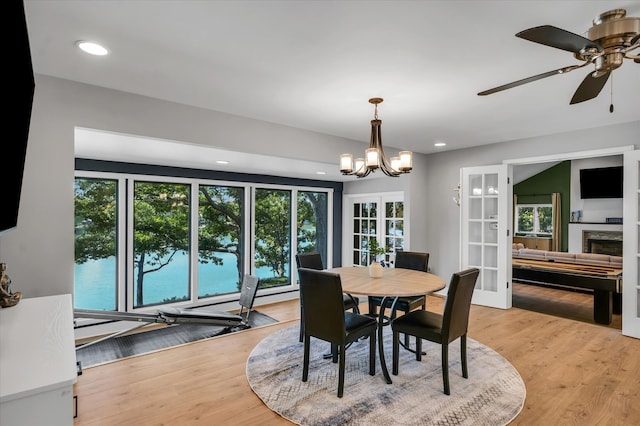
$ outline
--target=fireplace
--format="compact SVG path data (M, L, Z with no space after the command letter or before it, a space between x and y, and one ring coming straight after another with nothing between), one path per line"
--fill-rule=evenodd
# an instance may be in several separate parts
M583 233L583 253L596 253L617 256L622 256L623 248L623 243L622 232L618 231L593 231L585 230Z

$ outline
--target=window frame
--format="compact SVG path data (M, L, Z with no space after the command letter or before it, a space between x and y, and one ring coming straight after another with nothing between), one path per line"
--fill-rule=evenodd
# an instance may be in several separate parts
M540 226L538 208L551 208L551 215L553 218L553 205L550 203L520 203L516 205L514 220L514 236L534 236L553 237L553 231L547 232L540 231ZM519 226L520 208L533 208L533 231L520 231Z
M299 287L297 279L291 279L297 272L295 268L295 257L297 245L297 203L299 191L327 193L327 256L329 267L333 256L334 209L334 188L328 186L312 186L276 184L220 179L211 179L104 171L95 171L76 169L73 178L116 179L118 187L117 262L116 304L118 312L155 312L159 305L134 308L134 269L132 265L133 255L133 226L133 189L136 181L191 184L191 198L198 201L199 185L208 185L242 187L244 191L245 213L243 218L245 250L243 258L244 270L248 273L255 273L253 236L255 232L253 221L255 214L254 193L256 188L284 190L291 192L291 217L290 281L289 285L262 289L258 293L262 296L297 291ZM199 290L198 285L198 227L190 225L190 256L189 260L190 270L189 275L190 297L188 301L169 303L161 306L187 306L191 307L222 304L239 300L239 291L198 299ZM194 201L190 213L190 224L198 224L198 202Z

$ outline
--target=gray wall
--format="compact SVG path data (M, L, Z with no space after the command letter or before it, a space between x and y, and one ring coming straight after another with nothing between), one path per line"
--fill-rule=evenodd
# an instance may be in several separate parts
M36 75L36 88L22 192L18 229L0 236L0 259L7 263L8 273L13 281L13 291L22 291L25 297L35 297L72 292L74 255L73 201L74 151L74 127L81 127L254 152L335 163L340 153L362 151L366 143L305 131L178 104L40 75ZM460 167L497 164L507 159L635 144L640 130L640 121L623 125L449 152L414 158L414 173L398 178L366 179L345 183L344 193L363 193L404 191L411 220L410 241L412 250L425 250L431 252L430 265L435 273L448 276L458 269L459 235L459 209L452 201L452 189L458 184Z
M36 86L17 229L0 236L0 260L7 263L7 272L13 281L12 290L22 292L25 298L67 293L73 292L74 241L73 214L74 144L74 127L81 127L233 149L251 151L256 153L337 163L339 154L346 151L355 152L366 149L364 143L244 118L41 75L36 75Z

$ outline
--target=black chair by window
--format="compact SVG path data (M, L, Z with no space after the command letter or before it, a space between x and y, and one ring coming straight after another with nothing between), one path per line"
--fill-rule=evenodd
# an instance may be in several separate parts
M324 269L322 259L320 253L316 252L310 253L302 253L296 254L296 263L298 268L308 268L318 270ZM359 313L359 298L346 294L343 295L344 310L352 310L353 313ZM303 323L301 320L299 341L303 342ZM302 299L300 299L300 315L302 320L303 308Z
M420 271L427 272L429 259L429 253L404 251L397 251L395 259L395 267ZM417 308L426 309L426 296L420 296L416 297L403 297L399 298L396 304L396 309L401 311L407 313ZM382 297L369 297L369 314L376 314L377 309L382 301ZM387 307L391 305L392 300L390 298ZM390 314L393 317L395 313Z
M392 358L392 373L397 376L399 368L399 351L400 341L399 334L411 335L416 337L416 360L421 361L422 354L421 339L441 344L442 370L445 394L450 395L448 367L448 344L460 337L461 351L462 377L468 378L467 357L466 352L467 334L470 306L474 288L479 274L479 268L470 268L453 274L449 286L443 314L439 314L424 310L415 310L391 320L393 349Z
M348 346L362 337L367 336L369 340L369 375L375 375L377 325L376 319L366 315L345 311L344 307L342 286L339 274L300 267L299 272L301 297L304 307L302 321L304 325L304 348L302 381L306 382L308 378L310 343L312 337L331 343L332 362L339 364L338 385L338 397L343 397L346 353ZM365 340L360 342L364 344Z

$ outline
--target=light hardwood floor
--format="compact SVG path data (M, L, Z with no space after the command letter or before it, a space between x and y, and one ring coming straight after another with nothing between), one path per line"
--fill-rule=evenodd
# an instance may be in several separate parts
M525 406L512 425L640 425L640 340L622 336L619 326L594 325L589 316L572 319L516 308L502 310L473 305L471 309L469 337L481 342L497 351L514 365L524 380L527 390ZM245 376L246 359L255 345L263 338L278 329L298 325L299 309L297 300L255 308L281 322L276 324L260 327L85 369L75 385L75 393L78 397L78 415L74 425L286 425L291 423L269 410L251 390ZM567 302L589 306L592 299L587 295L562 293L557 296ZM444 298L429 296L427 309L442 311ZM528 289L514 286L514 295L533 297ZM470 374L479 366L470 365ZM529 300L528 310L535 305Z

